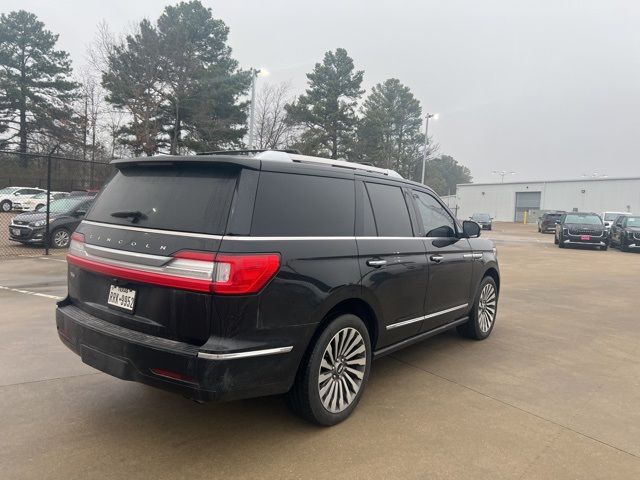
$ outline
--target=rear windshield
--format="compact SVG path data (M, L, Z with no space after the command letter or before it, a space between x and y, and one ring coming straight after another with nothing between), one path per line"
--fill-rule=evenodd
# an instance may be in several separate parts
M136 166L126 167L117 172L104 188L86 218L93 221L129 226L211 234L223 234L226 224L238 173L238 168L204 165L187 165Z
M560 213L553 213L549 214L546 214L546 216L547 218L556 219L560 218L563 215Z
M622 214L617 212L605 212L604 216L604 220L607 221L611 221L615 220Z
M490 215L488 214L478 213L474 213L472 217L472 219L480 221L489 221L490 219Z
M565 219L565 223L572 224L581 224L598 225L602 225L602 222L599 216L595 215L581 214L568 214Z

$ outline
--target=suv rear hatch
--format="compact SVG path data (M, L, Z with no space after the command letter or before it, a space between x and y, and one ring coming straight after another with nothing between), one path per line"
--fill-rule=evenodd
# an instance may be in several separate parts
M79 308L103 320L134 330L169 339L201 345L208 339L214 313L213 295L210 287L215 275L214 262L225 230L240 169L236 166L180 162L155 163L123 164L104 188L73 237L69 253L69 299Z

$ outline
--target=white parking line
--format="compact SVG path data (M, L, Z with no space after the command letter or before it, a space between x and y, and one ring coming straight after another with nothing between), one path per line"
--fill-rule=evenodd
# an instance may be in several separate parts
M46 257L46 256L44 257L37 257L40 259L54 261L66 263L66 259L62 259L56 258Z
M2 290L14 292L29 295L42 297L57 300L62 300L63 297L56 296L42 293L29 291L27 290L19 289L3 286L0 285L0 290Z

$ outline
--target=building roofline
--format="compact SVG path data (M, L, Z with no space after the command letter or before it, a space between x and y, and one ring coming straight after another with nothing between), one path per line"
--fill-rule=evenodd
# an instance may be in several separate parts
M604 182L614 180L640 180L640 177L636 176L637 177L617 177L595 178L564 179L556 180L519 181L517 182L514 181L501 183L499 182L469 183L457 184L457 187L472 186L486 186L509 185L516 185L520 184L524 185L529 184L563 183L576 182Z

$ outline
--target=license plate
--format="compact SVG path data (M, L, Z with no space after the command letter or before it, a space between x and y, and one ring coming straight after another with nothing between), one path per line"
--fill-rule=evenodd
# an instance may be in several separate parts
M591 239L590 235L581 235L581 240L586 241L590 240Z
M21 234L21 230L16 228L13 228L11 231L14 236L20 236Z
M108 299L108 303L109 305L121 308L131 312L134 308L136 294L135 290L125 288L113 285L111 284Z

